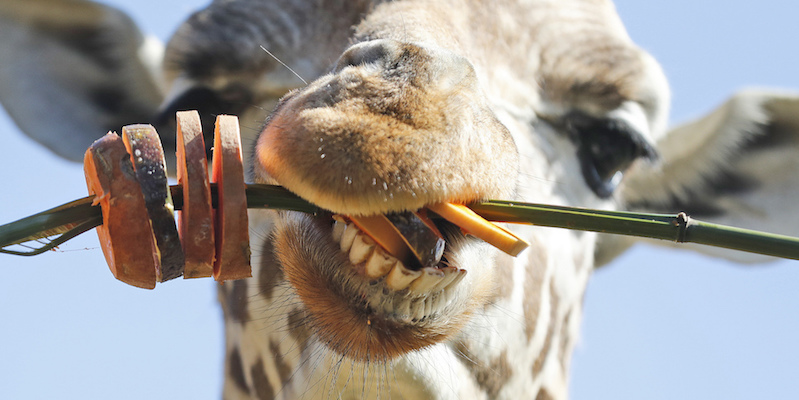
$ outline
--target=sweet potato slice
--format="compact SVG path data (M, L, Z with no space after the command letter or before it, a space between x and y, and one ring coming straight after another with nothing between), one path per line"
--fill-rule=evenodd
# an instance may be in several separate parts
M174 209L166 175L165 158L158 134L151 125L129 125L122 128L122 137L131 159L137 180L141 186L147 210L156 240L161 267L156 273L160 282L177 278L183 274L185 260L174 217Z
M219 281L239 279L251 277L250 255L247 208L238 118L234 116L220 115L216 121L214 148L212 160L212 182L217 183L218 203L215 215L216 255L214 266L214 278Z
M177 113L177 180L182 189L183 197L183 205L182 210L176 212L178 217L178 230L185 255L185 261L184 278L192 278L209 277L213 275L213 265L215 253L214 221L207 162L200 118L197 111L183 111Z
M103 224L97 227L97 231L104 256L112 273L118 280L140 288L153 289L156 284L156 272L159 262L156 245L141 188L135 176L131 161L122 140L117 134L111 132L94 142L84 155L84 170L89 193L96 196L94 202L102 207Z
M451 203L440 203L427 206L428 209L434 212L450 222L458 226L465 232L483 240L496 247L509 255L515 256L530 245L527 242L517 237L510 232L493 223L486 220L467 207L463 205Z

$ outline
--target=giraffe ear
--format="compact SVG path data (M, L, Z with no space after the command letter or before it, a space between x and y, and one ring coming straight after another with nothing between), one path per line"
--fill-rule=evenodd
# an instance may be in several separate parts
M118 10L89 1L56 1L3 0L0 4L0 63L0 102L23 132L61 156L76 161L82 160L84 152L92 142L110 130L118 131L125 124L151 121L163 97L154 66L161 63L162 46L144 38L131 19Z
M799 235L799 213L796 208L799 197L799 94L759 90L747 90L737 94L707 116L674 128L658 142L659 163L638 163L628 172L620 192L623 201L630 210L638 211L672 213L683 211L700 220L789 235ZM601 237L596 256L598 265L608 261L632 243L630 239L608 235ZM754 262L767 261L766 257L696 245L678 245L740 262ZM659 244L671 244L666 241L654 241Z

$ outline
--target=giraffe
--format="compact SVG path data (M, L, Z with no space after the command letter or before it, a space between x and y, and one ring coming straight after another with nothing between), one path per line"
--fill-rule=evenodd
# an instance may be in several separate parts
M458 377L470 377L473 387L466 387L467 393L479 393L488 397L498 397L507 396L511 386L531 386L520 390L542 396L550 395L560 397L565 394L565 374L568 367L568 355L573 344L568 342L567 338L573 338L579 322L580 294L590 273L592 236L565 232L556 234L549 238L534 241L539 247L532 249L525 261L498 259L496 263L508 268L496 268L496 287L504 287L500 283L515 282L523 287L515 291L540 293L542 297L537 298L538 304L527 304L525 298L518 305L523 311L519 314L525 316L524 334L529 336L529 343L536 343L539 349L530 351L538 356L521 362L512 362L505 360L515 354L507 354L498 356L481 354L472 342L490 343L497 333L488 324L494 321L491 314L497 312L499 302L510 302L514 299L498 296L495 289L490 289L486 296L494 310L484 308L478 316L472 316L462 330L465 334L452 340L447 339L447 346L433 345L410 356L410 360L392 361L391 368L401 372L389 377L384 366L384 371L360 371L358 363L336 367L336 355L327 354L309 362L302 359L304 351L299 351L302 362L313 365L315 370L323 370L329 362L335 367L336 373L326 375L329 383L343 385L344 389L362 393L370 390L397 395L403 394L412 397L412 390L437 390L423 385L408 387L404 374L434 375L442 371L413 371L423 367L422 362L411 358L429 355L434 360L455 356L458 360L449 366L472 362L471 366L453 372ZM274 275L282 274L283 270L268 269L267 266L274 266L276 262L267 262L274 253L266 243L255 263L259 275L249 285L243 282L233 283L220 291L220 296L228 317L227 323L229 350L227 365L230 383L225 390L233 397L236 391L243 388L250 394L260 395L271 389L283 396L302 394L313 397L321 392L310 392L298 393L289 385L282 387L275 386L275 380L284 381L287 371L297 374L297 366L291 364L290 353L309 345L307 351L318 356L326 350L319 350L319 341L309 337L312 333L302 331L300 322L313 321L313 316L303 315L306 311L262 303L272 301L275 290L285 291L286 296L277 304L298 303L291 287ZM571 277L556 278L557 268L549 267L549 263L562 263L568 257L581 258L581 260L570 260L581 273ZM553 255L552 246L546 245L548 239L559 244L577 241L582 249L565 248L562 255ZM266 339L259 342L248 335L260 336L270 326L276 327L281 338L277 341ZM376 386L359 387L354 377L376 373L379 379L372 381ZM514 133L512 117L499 115L502 124ZM517 369L525 365L534 373L525 381ZM376 48L381 52L391 53L395 48L381 42ZM530 270L521 265L525 262L533 262L528 265L548 265L545 269ZM259 318L253 316L253 310L269 309L272 316L263 315ZM470 332L488 332L490 337L476 339L469 336ZM397 14L413 20L415 10L405 10ZM475 75L490 74L485 70L480 70L481 65L474 61ZM263 230L275 222L261 222L253 225ZM580 281L576 284L572 281L562 285L568 288L559 287L558 279ZM525 192L529 197L519 196L525 199L533 199L542 194ZM288 222L278 218L278 223L289 224L287 229L291 229L292 218L287 218ZM496 106L502 111L494 111L501 114L515 111ZM440 396L459 394L452 387L450 392ZM484 88L491 99L490 90L500 90L497 88ZM257 222L260 218L270 219L275 217L254 216ZM391 13L386 5L382 10L386 15ZM526 232L527 236L544 235L539 233ZM477 269L467 269L472 277ZM509 271L513 272L514 276L501 276ZM370 359L375 364L380 364L383 360ZM513 136L517 145L524 142ZM533 256L547 258L534 261ZM447 378L431 384L447 382ZM566 180L559 178L554 180L562 183ZM261 274L273 276L263 279ZM508 382L501 381L509 375ZM580 175L572 169L572 175ZM505 306L504 311L514 307ZM540 272L542 276L532 277ZM248 294L254 291L258 296ZM652 125L663 124L658 121ZM279 348L289 346L288 350ZM656 110L653 114L663 113ZM254 328L257 322L262 324ZM634 174L627 179L634 179ZM578 181L573 184L579 184L584 182ZM339 348L339 353L346 352ZM242 368L237 371L237 364ZM516 329L523 327L517 324ZM512 268L507 264L515 264ZM472 294L471 298L479 297ZM402 7L398 4L391 6Z

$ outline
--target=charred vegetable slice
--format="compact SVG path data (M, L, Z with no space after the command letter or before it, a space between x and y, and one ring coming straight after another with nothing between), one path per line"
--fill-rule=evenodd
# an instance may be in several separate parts
M427 267L435 267L441 259L445 246L445 242L442 236L438 230L433 224L419 213L405 212L388 214L386 216L401 236L422 268ZM406 264L410 269L412 267Z
M349 217L358 228L372 238L378 244L404 264L409 269L416 270L426 267L434 267L440 260L443 253L445 243L437 229L428 221L416 213L405 212L365 217L359 216Z
M94 142L84 155L84 170L89 193L95 195L95 204L100 204L103 217L103 224L97 227L100 244L110 270L117 279L123 282L140 288L153 289L156 284L156 272L159 263L156 246L141 187L135 176L131 161L121 138L115 133L108 134Z
M129 125L122 128L122 137L131 159L137 180L141 186L147 210L152 226L152 231L155 236L161 265L158 277L161 282L177 278L183 274L185 260L183 250L180 242L174 217L174 209L166 175L166 168L164 155L159 136L154 128L150 125Z
M179 232L185 255L185 263L184 278L190 278L209 277L213 275L213 265L215 253L214 222L207 162L200 118L197 111L183 111L177 113L177 178L183 194L183 210L177 211Z
M217 183L218 197L218 205L215 214L216 256L214 264L214 278L220 281L246 278L251 276L249 237L247 207L238 118L234 116L221 115L217 117L212 165L212 182Z
M438 203L440 204L429 205L427 208L452 223L458 226L465 232L483 240L510 255L515 256L530 245L527 242L517 237L510 232L486 220L467 207L463 205L451 203Z

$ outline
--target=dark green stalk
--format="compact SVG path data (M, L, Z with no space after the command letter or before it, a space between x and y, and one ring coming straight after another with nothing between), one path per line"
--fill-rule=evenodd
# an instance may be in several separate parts
M469 206L477 213L490 221L531 224L536 225L667 240L682 243L695 243L784 258L799 260L799 238L709 223L693 219L683 213L672 215L586 209L573 207L542 205L503 201L489 201Z
M469 206L477 213L490 221L531 224L542 226L627 235L682 242L690 242L792 259L799 259L799 239L791 237L719 225L693 220L683 213L672 215L595 210L572 207L543 205L504 201L489 201ZM53 248L61 243L102 223L100 206L91 206L93 197L86 197L8 224L0 226L0 252L19 255L35 255ZM246 189L248 207L287 210L316 214L322 210L279 186L249 184ZM6 247L43 238L51 238L39 247L33 247L28 250L11 250ZM176 209L182 209L182 194L178 186L171 186ZM212 184L212 196L216 205L216 187Z

